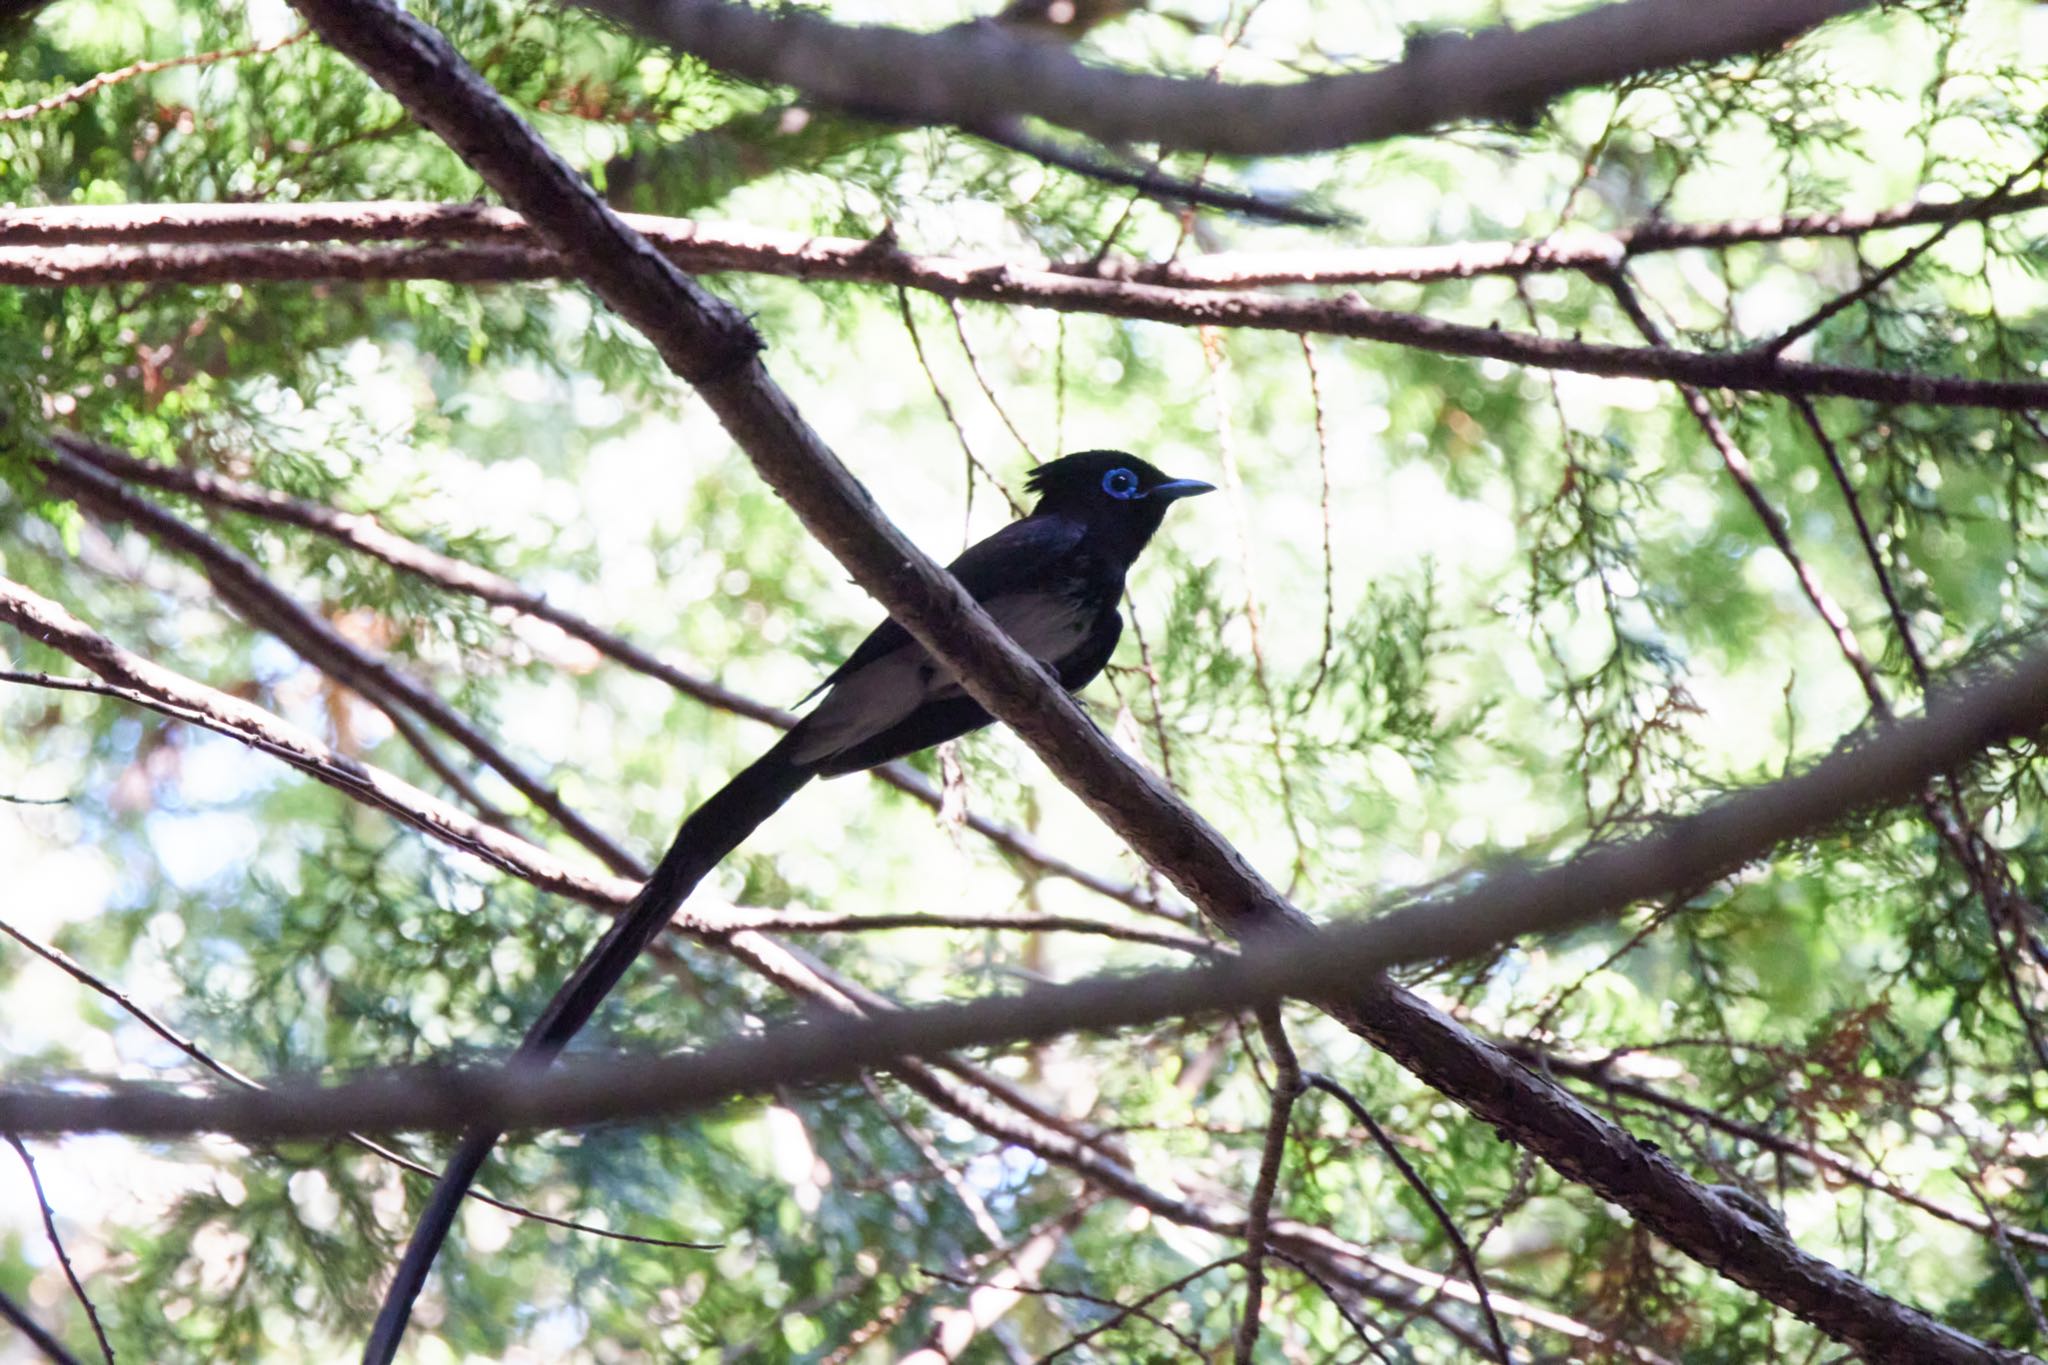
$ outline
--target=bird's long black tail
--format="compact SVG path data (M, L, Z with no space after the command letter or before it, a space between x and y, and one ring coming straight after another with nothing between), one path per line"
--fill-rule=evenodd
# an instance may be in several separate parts
M797 734L792 732L687 816L669 849L642 888L545 1007L521 1043L511 1065L545 1067L565 1048L701 879L809 781L815 769L791 761ZM388 1365L396 1353L413 1305L466 1193L501 1134L492 1128L467 1131L432 1193L387 1293L363 1357L365 1365Z

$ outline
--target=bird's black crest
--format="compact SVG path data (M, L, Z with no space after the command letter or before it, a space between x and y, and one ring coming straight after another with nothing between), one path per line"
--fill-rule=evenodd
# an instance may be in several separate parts
M1125 452L1113 450L1090 450L1067 455L1044 463L1031 471L1026 480L1026 489L1035 494L1044 494L1066 487L1095 486L1103 472L1120 465L1133 469L1148 483L1161 481L1165 477L1151 465Z

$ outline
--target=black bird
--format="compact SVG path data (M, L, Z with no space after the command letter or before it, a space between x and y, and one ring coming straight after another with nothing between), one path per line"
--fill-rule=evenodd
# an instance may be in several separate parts
M824 700L776 744L690 814L646 884L539 1015L516 1052L514 1062L544 1066L562 1051L698 882L811 779L864 770L984 727L992 718L901 626L887 620L819 688ZM1078 691L1102 671L1123 628L1117 606L1129 570L1175 500L1214 490L1210 483L1169 477L1144 461L1117 451L1089 451L1051 461L1031 473L1026 486L1039 497L1031 513L971 547L949 566L964 588L1024 650L1050 667L1067 690ZM363 1359L370 1365L385 1365L395 1353L412 1305L465 1193L500 1134L480 1128L467 1133L430 1198L387 1295Z

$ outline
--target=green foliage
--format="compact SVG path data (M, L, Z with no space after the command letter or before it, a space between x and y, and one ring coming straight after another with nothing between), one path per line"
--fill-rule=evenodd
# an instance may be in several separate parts
M1008 515L981 468L1014 489L1032 453L1113 445L1230 487L1176 514L1135 579L1124 646L1088 703L1302 905L1327 916L1440 893L1505 860L1557 860L1827 753L1870 702L1720 456L1673 390L1388 347L1317 341L1317 405L1298 340L1015 309L910 299L928 375L889 287L731 275L705 281L754 316L778 379L906 531L943 556ZM53 429L344 510L522 583L677 665L766 703L794 704L875 616L646 344L574 284L133 284L0 291L0 570L152 661L274 711L352 756L460 801L385 715L223 604L186 559L84 512L43 476ZM1353 221L1324 233L1179 213L955 134L842 120L640 43L574 7L446 0L418 7L571 162L624 205L1020 263L1480 240L1871 207L1992 192L2039 153L2038 17L2016 0L1891 4L1763 56L1658 74L1562 100L1525 127L1471 127L1282 164L1160 166L1336 203ZM1927 1210L2034 1231L2048 1222L2038 971L1986 906L1985 885L2048 897L2048 793L2035 747L2015 743L1936 787L1983 836L1971 869L1916 802L1873 812L1608 925L1414 975L1474 1030L1582 1064L1560 1077L1696 1175L1761 1196L1803 1246L1969 1333L2039 1351L2048 1254ZM1037 1285L966 1358L1042 1355L1184 1276L1071 1358L1160 1361L1226 1350L1243 1298L1242 1243L1145 1210L893 1076L729 1105L687 1120L524 1139L500 1149L484 1183L518 1204L645 1237L720 1242L710 1253L605 1239L482 1207L466 1211L427 1301L420 1359L824 1359L858 1336L869 1360L913 1351L1016 1248L1053 1236ZM225 1063L256 1076L501 1054L585 949L600 921L236 744L114 700L7 685L0 791L62 805L0 804L0 866L25 869L5 921L60 947ZM124 1359L334 1359L354 1348L426 1183L357 1147L79 1141L40 1147L60 1225ZM1923 703L1919 664L1964 677L2035 639L2048 591L2048 433L2033 414L1822 401L1833 457L1782 397L1713 394L1713 410L1900 712ZM293 600L429 686L593 822L652 859L685 811L766 743L766 728L708 708L561 635L278 520L148 493L260 566ZM0 200L15 205L474 199L478 178L342 57L309 40L135 77L0 125ZM1726 1362L1825 1355L1815 1331L1676 1253L1306 1008L1287 1015L1302 1060L1357 1093L1474 1243L1498 1293L1674 1359ZM1275 1073L1256 1028L1207 1018L974 1058L1161 1192L1233 1209L1256 1178ZM1415 1288L1457 1262L1439 1218L1335 1102L1312 1094L1295 1107L1275 1212L1357 1243L1384 1263L1349 1289L1272 1262L1263 1359L1467 1359L1476 1318ZM1155 927L864 778L816 786L717 873L702 899L789 911L1077 914ZM2048 350L2039 211L1961 225L1798 343L1801 357L1889 371L2038 379ZM1543 5L1333 8L1274 3L1124 14L1088 32L1089 58L1250 81L1392 58L1415 33L1550 14ZM1731 350L1768 341L1936 231L1928 227L1638 256L1628 279L1674 345ZM280 6L75 3L48 8L0 54L0 107L26 105L132 61L224 52L291 34ZM907 1002L970 997L1170 957L1125 940L957 928L806 936L819 962ZM684 940L632 976L579 1047L677 1049L804 1016L807 1008L713 943ZM15 1071L203 1079L192 1059L10 940L0 960ZM1147 873L1007 735L989 732L913 766L1082 867L1143 883ZM1601 278L1539 273L1369 287L1369 303L1466 323L1641 344ZM85 1341L34 1217L0 1226L0 1291ZM435 739L515 830L587 870L595 863L508 785ZM1525 1313L1503 1316L1530 1356L1599 1351ZM8 633L9 667L78 673L53 649Z

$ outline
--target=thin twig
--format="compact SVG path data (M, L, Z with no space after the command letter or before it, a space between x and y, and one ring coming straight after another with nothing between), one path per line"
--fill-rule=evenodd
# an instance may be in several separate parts
M1903 252L1886 266L1872 273L1855 288L1842 293L1760 345L1757 349L1770 354L1781 353L1797 340L1811 333L1836 315L1873 294L1944 240L1955 229L1974 218L1959 212L1937 226L1935 231ZM2048 149L2044 149L2032 162L2009 176L1983 199L1993 205L2007 201L2019 181L2048 163Z
M1209 377L1217 445L1232 513L1241 572L1244 579L1244 610L1252 662L1252 676L1268 726L1268 739L1275 766L1282 812L1295 853L1285 894L1293 899L1308 874L1308 851L1287 754L1285 729L1268 668L1249 513L1245 505L1245 489L1236 454L1236 444L1225 380L1228 361L1219 332L1206 327L1198 333Z
M1350 1090L1326 1075L1306 1071L1301 1078L1304 1085L1335 1097L1372 1136L1376 1144L1405 1180L1425 1201L1452 1244L1474 1290L1500 1365L1511 1365L1512 1358L1486 1288L1485 1281L1473 1251L1449 1213L1429 1185L1412 1166L1389 1135Z
M960 444L966 463L966 513L971 519L974 479L978 473L1002 494L1014 515L1024 516L1025 508L996 475L986 467L975 451L948 397L928 361L912 311L907 291L899 287L896 291L900 314L919 366L945 418Z
M1091 1296L1095 1301L1116 1308L1110 1316L1037 1358L1033 1365L1049 1365L1119 1326L1136 1315L1178 1336L1178 1332L1156 1317L1144 1311L1150 1304L1235 1261L1236 1256L1207 1263L1152 1290L1131 1303L1126 1304ZM1183 1344L1190 1345L1199 1357L1206 1354L1199 1345L1182 1338Z
M34 1160L25 1143L16 1135L10 1133L3 1136L20 1158L28 1174L39 1209L47 1240L75 1297L86 1313L102 1354L108 1365L113 1365L115 1354L96 1308L67 1253L57 1229L53 1211L49 1203Z
M310 29L302 28L287 36L234 49L227 49L160 60L140 61L125 67L101 73L86 81L27 105L0 110L0 124L26 120L90 97L102 89L140 77L175 68L211 64L269 54L299 42L310 36Z
M1265 1261L1272 1206L1286 1149L1289 1119L1303 1086L1301 1071L1278 1008L1260 1009L1256 1018L1275 1065L1265 1140L1246 1219L1245 1283L1244 1302L1234 1343L1236 1365L1252 1365L1261 1329L1262 1301L1266 1278Z
M1979 1168L1976 1177L1958 1171L1961 1181L1982 1213L1991 1230L1991 1240L2002 1263L2025 1305L2036 1334L2036 1344L2048 1343L2048 1319L2025 1268L2014 1251L2004 1223L1998 1218L1994 1208L1982 1186L1982 1159L1966 1136L1965 1146L1972 1160Z
M1890 717L1891 709L1875 670L1862 649L1847 615L1829 594L1792 543L1785 518L1762 491L1752 465L1698 388L1680 383L1680 394L1766 533L1790 569L1811 606L1834 637L1840 654L1856 673L1874 712L1881 718ZM1602 281L1644 339L1657 347L1666 345L1661 329L1645 310L1625 272L1617 268Z
M1012 419L986 375L967 333L963 310L958 300L948 298L947 302L954 325L955 333L970 371L991 407L1031 464L1035 466L1043 461Z
M1304 713L1313 705L1328 676L1335 648L1334 564L1330 452L1326 417L1314 344L1305 332L1299 338L1307 375L1317 447L1322 544L1323 586L1322 638L1316 671L1297 709Z
M1850 514L1861 546L1886 603L1898 638L1907 658L1920 691L1924 697L1932 687L1931 673L1910 624L1910 620L1862 507L1860 499L1835 442L1827 431L1811 401L1803 396L1796 396L1790 401L1815 438Z
M1107 185L1131 189L1135 199L1145 199L1186 205L1190 210L1208 207L1258 220L1309 227L1335 227L1350 221L1347 215L1306 207L1254 192L1215 187L1206 183L1206 176L1184 179L1162 173L1163 156L1146 167L1115 164L1099 156L1032 134L1020 119L998 119L962 129L970 135L1051 166Z
M871 1075L864 1075L859 1079L863 1089L889 1126L916 1150L929 1167L937 1173L991 1247L1001 1247L1005 1239L986 1202L968 1182L954 1163L946 1159L928 1135L897 1113Z

